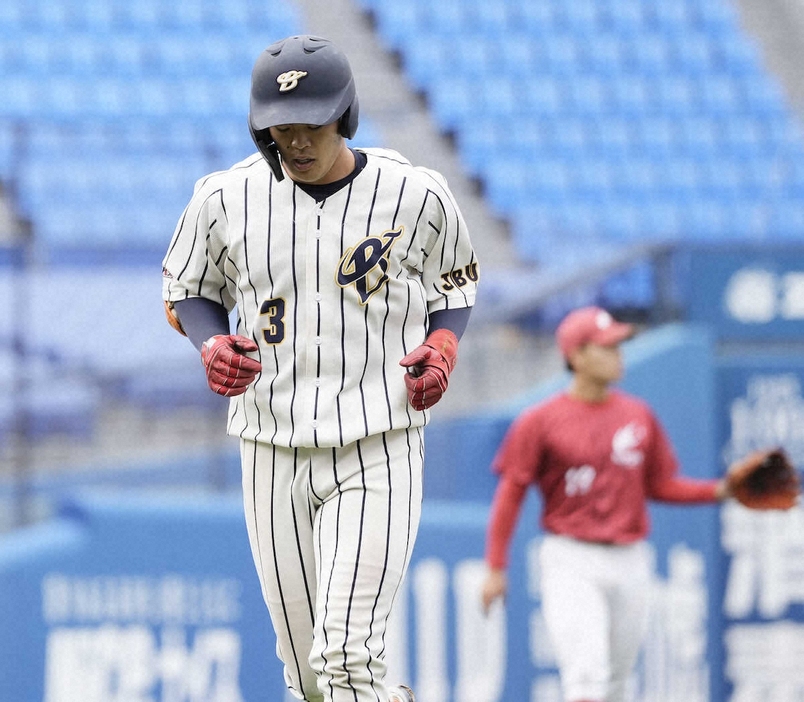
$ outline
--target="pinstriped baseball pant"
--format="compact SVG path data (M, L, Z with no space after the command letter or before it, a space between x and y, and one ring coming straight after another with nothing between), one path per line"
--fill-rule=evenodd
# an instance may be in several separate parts
M293 696L312 702L386 702L384 641L387 619L410 559L421 514L423 447L423 428L412 428L368 437L341 448L289 448L245 440L241 441L245 514L251 549L277 640L277 654L284 664L286 682Z

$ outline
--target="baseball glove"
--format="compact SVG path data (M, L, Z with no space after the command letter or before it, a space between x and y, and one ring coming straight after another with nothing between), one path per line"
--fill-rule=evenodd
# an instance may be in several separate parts
M777 448L753 452L731 466L726 477L727 488L733 497L748 508L762 510L775 509L784 510L792 508L797 504L801 489L799 476L784 450Z

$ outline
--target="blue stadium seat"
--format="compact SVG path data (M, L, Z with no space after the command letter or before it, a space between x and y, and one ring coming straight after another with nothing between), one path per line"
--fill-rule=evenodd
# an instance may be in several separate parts
M744 165L740 159L732 157L709 160L699 165L700 183L700 192L705 196L710 196L716 198L723 203L735 206L745 199L751 184L746 182Z
M677 199L681 201L691 198L700 190L701 182L701 176L699 162L695 157L685 157L680 155L663 162L661 169L661 178L658 184L658 190L663 196Z
M509 150L513 148L527 159L533 159L540 158L544 155L556 155L554 135L555 125L551 120L543 118L538 115L530 114L526 112L517 114L506 120L498 123L499 142Z
M582 46L579 40L571 34L556 34L544 38L537 45L538 54L536 58L536 67L538 71L549 73L554 76L564 76L580 74L583 72L582 53Z
M519 96L520 103L524 112L535 117L546 116L558 116L571 108L566 92L564 82L549 74L533 74L529 79L525 78L520 84L521 92Z
M0 35L3 41L10 41L13 39L18 39L28 30L27 23L27 8L23 6L23 3L13 2L4 2L0 4Z
M716 115L726 115L738 113L744 109L744 98L741 93L740 86L731 76L719 74L703 74L696 80L697 86L697 93L698 111L705 114Z
M643 205L657 195L661 186L663 174L661 168L652 160L635 156L620 160L611 164L612 170L612 188L615 196L626 201Z
M590 125L589 144L591 153L597 156L602 156L612 161L618 161L630 153L634 138L631 120L616 114L602 114L591 120Z
M468 20L468 12L464 3L450 2L433 2L422 0L413 0L413 4L417 5L419 16L417 23L421 31L434 37L434 41L443 41L447 37L454 37L468 30L473 29L477 32L482 30L476 25L472 25ZM415 40L415 35L410 38Z
M71 4L65 0L53 0L46 3L30 3L29 14L27 20L37 31L46 32L59 32L64 26L69 26L71 19Z
M590 135L585 120L577 117L568 116L568 118L554 125L550 147L556 154L569 158L577 158L588 152Z
M469 25L479 28L485 35L495 37L500 41L505 41L510 35L511 31L516 25L516 19L513 12L513 7L509 7L506 2L488 2L488 0L463 0L460 4L464 4L468 7L467 18ZM449 3L437 3L441 4L451 4Z
M595 0L573 0L573 2L555 3L557 19L557 23L562 30L578 35L589 35L592 39L597 35L600 21L599 3Z
M686 117L699 111L699 103L696 85L693 80L686 76L669 73L663 76L656 76L652 83L652 99L653 114L659 114L674 118Z
M612 110L614 99L612 83L599 75L582 75L562 85L568 112L588 118L610 113Z
M376 15L376 24L378 33L387 46L392 49L399 49L403 47L409 38L415 36L419 28L428 26L420 22L422 13L416 3L410 2L392 2L384 1L380 10Z
M79 212L79 208L76 203L62 202L50 202L37 210L35 218L37 239L48 248L63 246L78 246L87 242L88 238L88 231L86 219Z
M74 25L84 30L106 34L108 32L113 31L115 14L114 4L106 0L84 0L80 3L75 3L73 11L73 21Z
M498 119L479 116L474 122L469 124L457 134L457 144L462 163L470 175L478 177L482 174L486 163L497 155L504 147L505 141L504 136L506 129L500 125L508 123L501 123ZM520 134L518 130L512 130L512 138L519 144Z
M737 34L739 20L734 5L727 0L696 0L694 10L697 24L711 37L731 37ZM746 37L741 37L745 43Z
M671 64L672 44L661 34L644 32L633 37L627 43L626 67L629 71L646 76L662 76L671 72Z
M804 203L800 198L778 201L768 212L768 232L771 232L782 241L787 240L794 240L800 242L804 236Z
M516 208L528 195L528 187L527 182L529 174L525 163L512 162L509 158L491 158L486 164L484 170L484 191L487 199L494 210L498 213L504 215Z
M438 122L445 131L454 130L466 120L471 120L478 112L476 82L457 76L448 79L434 76L430 83L430 89L428 93L428 101L430 108Z
M28 33L24 41L20 41L12 45L17 54L18 66L17 70L22 74L33 78L43 76L58 70L59 58L57 47L57 43L53 38L42 32Z
M510 41L496 42L496 49L499 62L505 74L518 80L529 80L535 73L537 51L527 36L520 34L513 34Z
M701 194L692 194L685 205L683 211L682 225L687 236L690 240L704 241L723 240L727 239L726 233L729 220L728 213L728 207L715 198L705 197Z
M582 200L576 203L566 203L556 208L555 221L559 230L569 236L576 245L598 240L603 242L600 211L601 204L593 201Z
M539 2L522 2L517 5L519 24L526 34L531 37L541 39L554 32L562 11L560 5L545 1Z
M613 108L617 114L638 119L651 112L652 106L651 84L649 79L639 75L635 76L623 74L612 78L610 85Z
M605 232L607 239L613 243L632 243L643 239L645 232L644 224L641 217L642 207L625 199L613 199L604 203L600 207L600 214L601 230Z
M242 2L232 1L226 3L225 11L221 11L221 8L209 8L206 3L200 0L176 0L164 4L159 19L159 27L181 34L187 32L193 32L208 26L220 26L226 21L245 22L249 19L247 9ZM210 24L211 14L217 15L217 21Z
M667 199L657 195L648 202L646 207L642 208L642 234L646 239L666 243L683 240L685 235L683 219L683 204L673 199Z
M135 0L137 1L119 3L115 4L115 25L119 28L126 31L153 30L159 26L164 3L154 0Z
M674 69L683 74L696 76L710 73L713 68L712 43L710 38L704 34L690 33L677 36L673 43L673 59Z
M12 177L18 148L17 141L18 137L16 127L13 121L0 119L0 180L7 181Z
M496 52L496 42L483 34L465 34L462 40L446 46L445 58L449 61L448 66L452 74L480 81L493 77L492 89L497 82L507 78L500 70L500 62ZM421 40L416 41L420 44Z
M768 150L770 143L767 132L762 123L753 115L745 116L736 114L721 118L719 128L721 148L727 153L742 158L749 158L763 153Z
M763 118L766 119L787 113L785 98L781 89L773 78L756 74L742 76L736 83L735 91L738 97L743 103L743 109Z
M535 161L521 161L517 166L517 181L524 184L527 200L534 202L551 203L563 203L571 199L572 185L572 178L571 161L565 157L557 155L539 159ZM517 203L510 203L505 206L504 211L510 211ZM500 182L505 183L502 172L499 177Z
M45 39L51 46L55 60L55 65L49 70L52 74L86 76L112 69L109 55L104 51L107 43L101 40L95 35L89 35L78 37L71 35L61 35L57 37L49 36Z
M662 115L647 115L643 119L635 120L630 131L630 141L635 151L656 161L660 161L670 155L678 146L677 123Z
M759 52L751 37L735 33L727 33L717 37L713 44L713 53L718 66L727 73L734 76L753 75L759 71L761 64Z
M649 25L659 31L668 34L678 36L687 34L694 23L695 18L686 0L679 0L672 2L655 2L645 3L646 20ZM623 5L639 4L640 3L622 2Z
M770 151L786 150L791 150L801 151L804 141L802 129L799 121L795 115L782 114L773 115L761 121L767 136L768 142L768 147Z
M594 74L610 76L621 74L625 69L627 61L626 47L627 43L617 36L602 34L594 34L589 37L582 50L584 69Z
M616 0L600 0L598 4L601 19L601 23L605 30L621 36L631 38L645 31L647 19L643 5L639 2Z
M676 153L692 158L707 159L715 158L720 151L720 133L718 120L714 116L708 115L692 115L676 121L675 126L677 138Z
M594 209L611 197L614 191L615 177L614 166L608 158L597 158L588 155L574 158L571 167L571 189L576 201L569 206L583 209L590 208Z
M503 119L520 112L522 106L519 97L519 84L509 79L501 77L486 86L480 100L477 101L480 113L486 115L493 115Z

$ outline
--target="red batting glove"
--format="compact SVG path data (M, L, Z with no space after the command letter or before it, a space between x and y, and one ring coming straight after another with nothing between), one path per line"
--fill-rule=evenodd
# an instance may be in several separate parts
M456 364L458 339L452 331L442 328L431 333L424 342L401 360L400 365L409 369L405 379L410 404L419 412L430 407L440 400L447 388L449 376Z
M225 396L235 396L244 393L249 385L253 382L257 374L261 372L261 363L243 354L259 350L257 344L250 339L239 335L216 335L211 337L202 344L201 359L206 371L208 383L211 389L218 394Z

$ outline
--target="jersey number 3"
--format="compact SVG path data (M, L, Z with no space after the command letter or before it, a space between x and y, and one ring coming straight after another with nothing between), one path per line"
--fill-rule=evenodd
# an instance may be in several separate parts
M260 315L266 317L266 324L263 330L263 337L267 344L276 344L282 342L284 338L285 332L284 318L285 314L285 300L281 298L264 300L260 308Z

